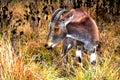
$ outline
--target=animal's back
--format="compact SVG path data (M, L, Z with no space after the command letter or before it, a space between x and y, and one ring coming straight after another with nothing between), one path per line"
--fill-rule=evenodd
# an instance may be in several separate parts
M97 43L99 40L99 36L98 32L99 34L98 28L95 22L86 12L81 9L73 9L71 10L66 14L65 15L63 18L65 19L69 17L71 16L69 15L74 15L74 19L66 26L69 32L69 30L73 30L71 31L74 32L78 34L80 34L78 35L82 37L80 38L84 38L87 39L94 44L98 44Z

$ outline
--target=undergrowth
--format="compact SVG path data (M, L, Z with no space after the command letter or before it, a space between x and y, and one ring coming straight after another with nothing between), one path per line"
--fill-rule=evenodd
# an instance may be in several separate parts
M98 52L98 60L96 65L94 69L93 70L93 66L90 66L89 61L89 54L84 53L83 58L83 66L81 67L75 57L75 48L72 49L68 52L69 60L67 64L62 64L61 53L61 48L62 42L52 50L48 50L44 48L44 44L46 40L48 32L48 26L51 15L51 12L48 16L48 18L46 21L46 15L40 14L39 15L41 16L41 20L39 26L33 30L30 26L29 22L24 20L25 24L17 27L17 33L13 35L11 31L12 31L13 27L6 28L0 29L6 32L2 33L4 34L0 34L0 80L120 80L120 30L120 26L115 26L115 22L107 23L103 23L103 21L99 21L98 26L100 30L100 49ZM10 10L14 10L14 17L17 18L23 19L24 18L20 16L24 14L20 12L24 12L25 9L22 3L17 3L13 4L12 2L9 6ZM40 2L40 11L44 5ZM12 20L13 23L10 24L14 24L15 20ZM14 42L11 38L15 38ZM23 33L21 36L19 32ZM16 7L14 6L19 5ZM23 30L23 32L20 31Z

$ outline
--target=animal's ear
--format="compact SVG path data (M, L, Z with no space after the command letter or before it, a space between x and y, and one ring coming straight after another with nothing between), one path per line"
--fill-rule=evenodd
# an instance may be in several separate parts
M68 18L68 19L64 21L65 26L71 22L73 20L74 16L73 14L72 16Z

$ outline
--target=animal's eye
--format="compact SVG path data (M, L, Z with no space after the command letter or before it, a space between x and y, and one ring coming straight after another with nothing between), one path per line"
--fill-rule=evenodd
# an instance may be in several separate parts
M59 28L54 28L54 30L55 32L59 31Z

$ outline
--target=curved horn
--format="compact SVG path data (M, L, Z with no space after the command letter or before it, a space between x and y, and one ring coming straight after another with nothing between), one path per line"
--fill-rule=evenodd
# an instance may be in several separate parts
M63 9L61 8L60 8L56 10L52 15L51 21L53 22L54 21L57 14L59 12Z
M68 10L62 9L63 10L59 11L55 18L55 20L58 20L62 14L63 13Z
M59 19L62 13L66 11L65 9L60 8L58 9L53 13L51 21L55 21Z

